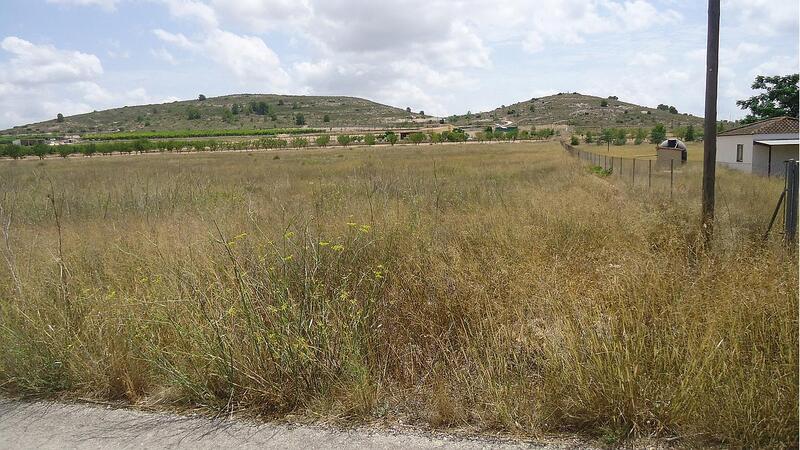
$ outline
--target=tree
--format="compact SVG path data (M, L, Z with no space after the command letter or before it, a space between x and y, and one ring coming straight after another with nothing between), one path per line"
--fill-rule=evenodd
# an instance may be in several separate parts
M40 159L44 159L46 155L50 153L50 151L49 146L43 143L39 143L34 146L32 150L34 155L36 155Z
M206 96L202 94L201 93L198 97L199 102L200 101L204 101L206 100Z
M407 107L406 110L407 113L411 113L411 108L409 107Z
M600 105L602 107L607 107L608 105L608 101L606 99L602 99L604 100L601 100Z
M614 145L625 145L627 142L627 134L625 130L625 129L620 128L615 130L614 131L614 142L613 140Z
M305 119L303 114L296 114L295 119L295 125L300 126L302 126L306 124Z
M424 117L426 115L424 110L421 110L419 113L420 115Z
M197 108L191 107L190 106L187 110L187 116L188 120L196 120L201 118L201 116L200 112Z
M420 132L416 132L409 135L409 140L416 145L418 145L425 140L425 135Z
M614 140L615 133L613 129L607 128L608 129L603 129L601 133L601 138L600 140L604 143L610 143Z
M266 115L270 113L270 107L264 100L259 102L251 102L251 108L252 112L258 115Z
M292 147L299 148L304 148L308 146L308 139L304 137L296 137L294 138L293 138L291 143Z
M736 101L737 106L744 110L751 110L742 122L748 123L764 119L783 116L798 117L798 88L799 74L781 76L757 76L750 88L765 91L748 99Z
M695 139L695 131L693 125L690 124L686 129L685 133L684 140L688 142L696 140Z
M231 108L230 110L233 115L237 115L242 111L242 107L239 104L235 103L231 106Z
M330 118L329 114L325 114L323 118L323 122L327 123L330 122L331 118Z
M223 121L226 123L232 123L234 119L234 115L232 111L227 109L228 108L223 108L222 117Z
M91 143L81 148L81 152L84 156L88 156L90 157L96 153L97 151L97 147L95 143Z
M650 135L650 142L657 145L661 143L666 137L666 127L662 124L656 124L652 129Z
M593 131L587 131L586 134L585 138L585 142L590 144L594 142L594 134L591 132Z
M376 139L374 135L374 134L369 133L364 135L364 142L368 145L373 145L376 143Z
M342 135L337 136L337 141L340 145L345 146L347 146L352 140L351 136L349 135L344 134Z
M668 111L672 114L678 114L678 110L673 106L669 106Z
M72 152L72 150L69 146L65 145L61 145L58 149L58 153L60 157L65 158L69 156Z
M388 141L393 147L398 141L398 135L393 132L387 132L385 136L386 141Z
M643 128L638 128L635 135L634 144L638 145L642 144L647 135L647 134Z
M315 142L318 146L325 147L327 146L330 141L330 136L326 134L322 135L321 135L316 138Z
M436 144L436 143L440 143L442 141L442 137L441 133L435 132L431 132L429 135L430 142Z
M56 121L59 123L65 122L64 121L64 117L62 113L59 113L58 112Z

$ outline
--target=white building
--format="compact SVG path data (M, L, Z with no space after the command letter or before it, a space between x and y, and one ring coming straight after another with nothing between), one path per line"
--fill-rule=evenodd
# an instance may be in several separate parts
M800 141L798 137L798 119L790 117L777 117L756 122L719 133L717 140L717 163L745 172L769 176L775 175L782 176L784 172L784 161L791 159L800 159L798 152Z

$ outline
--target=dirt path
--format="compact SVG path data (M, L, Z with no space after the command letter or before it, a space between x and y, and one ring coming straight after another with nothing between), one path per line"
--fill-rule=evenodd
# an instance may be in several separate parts
M333 448L354 449L421 449L434 448L473 449L495 448L502 449L522 448L555 449L589 448L585 442L578 440L563 440L539 443L514 441L489 438L454 437L450 435L401 429L363 429L343 430L330 427L268 423L257 424L238 420L214 420L207 418L145 412L92 405L43 402L22 402L0 399L0 449L98 449L102 448L115 449L144 448L162 449L185 448L197 449L228 448L246 449L253 448L311 449Z

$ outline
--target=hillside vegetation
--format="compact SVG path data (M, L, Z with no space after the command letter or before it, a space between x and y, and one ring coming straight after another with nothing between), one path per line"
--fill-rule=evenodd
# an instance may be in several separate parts
M486 126L508 120L520 125L568 125L583 128L652 127L659 122L670 128L691 125L702 127L703 119L692 115L670 112L668 108L659 109L646 107L621 101L615 98L604 98L574 93L562 93L502 106L490 111L464 115L451 118L457 125L482 125Z
M189 137L223 136L252 134L252 130L281 129L300 127L325 128L357 127L371 128L415 127L439 123L440 119L354 97L268 95L248 95L227 96L154 105L131 106L71 116L23 126L0 132L0 137L4 134L40 135L45 133L62 134L81 134L133 133L137 136L163 132L181 132ZM510 120L520 126L569 125L579 130L609 128L650 127L660 122L671 129L692 125L702 128L702 119L694 116L671 112L666 109L649 108L610 98L606 99L574 93L565 93L530 100L500 107L491 111L452 116L444 120L453 125L483 127Z
M672 200L667 190L630 189L622 177L597 177L553 142L407 146L402 149L363 147L224 154L164 155L125 159L105 158L0 161L0 255L0 393L123 401L164 408L202 408L223 415L238 413L274 417L299 416L357 422L415 423L439 428L468 427L532 436L569 431L585 432L610 446L632 436L671 436L679 447L787 448L797 446L798 350L797 257L786 251L778 233L760 238L783 182L719 169L717 175L725 196L711 250L699 246L700 173L681 177Z
M409 113L401 109L354 97L321 96L259 95L244 94L152 105L130 106L65 117L61 123L57 119L13 128L2 133L11 134L38 134L43 133L72 134L124 132L143 132L201 130L243 130L300 127L394 127L416 120L427 121L418 114ZM302 114L302 123L297 122Z

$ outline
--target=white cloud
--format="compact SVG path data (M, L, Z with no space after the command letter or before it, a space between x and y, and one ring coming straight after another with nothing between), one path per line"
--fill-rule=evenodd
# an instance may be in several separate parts
M74 51L59 50L49 45L37 45L12 35L3 39L0 43L0 48L12 54L12 58L0 73L0 79L16 84L24 84L29 85L53 83L75 82L93 78L103 74L103 68L99 59L95 55Z
M159 60L167 63L171 65L176 65L177 61L173 54L168 51L164 47L156 49L151 49L150 52L152 56Z
M119 0L47 0L48 3L56 4L60 4L72 6L98 6L104 9L109 10L114 10Z
M158 29L153 32L158 38L165 42L208 58L230 71L243 83L251 84L260 83L265 90L277 91L289 87L290 77L281 66L281 61L277 55L260 37L241 35L217 29L209 30L196 39L191 39L182 34L172 33Z
M800 14L800 6L796 0L775 1L771 0L722 0L722 12L731 14L737 32L752 35L760 35L775 36L782 33L793 33L796 37L798 30L798 18ZM723 24L727 20L723 15Z
M190 19L207 28L216 28L218 25L217 15L214 9L207 4L200 1L190 0L162 0L167 7L171 15L178 18L186 19Z

